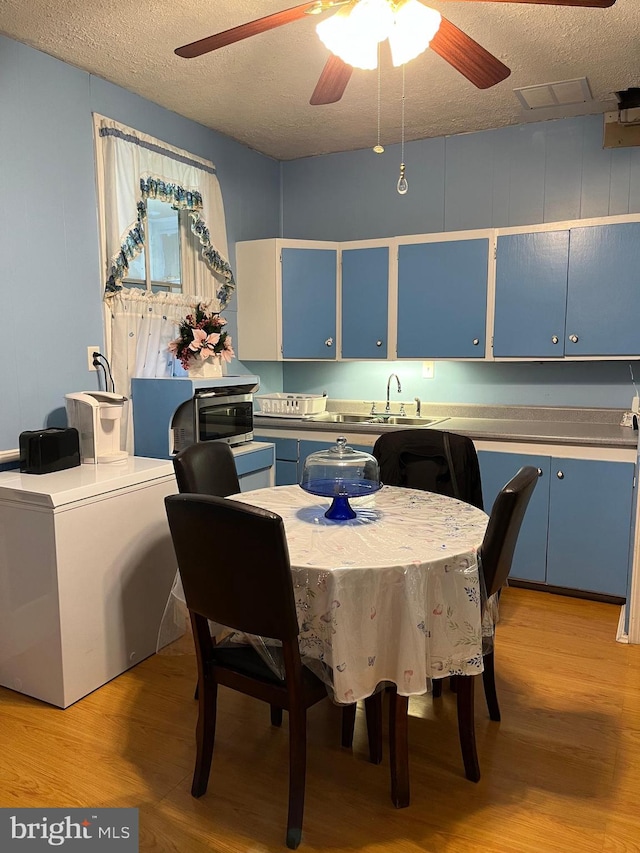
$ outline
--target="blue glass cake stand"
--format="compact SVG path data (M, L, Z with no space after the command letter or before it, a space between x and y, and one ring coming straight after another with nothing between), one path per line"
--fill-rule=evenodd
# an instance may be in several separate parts
M307 492L319 496L333 499L330 507L324 514L326 518L335 521L345 521L355 518L356 514L349 502L349 498L363 497L379 490L381 486L379 481L372 480L312 479L300 485Z

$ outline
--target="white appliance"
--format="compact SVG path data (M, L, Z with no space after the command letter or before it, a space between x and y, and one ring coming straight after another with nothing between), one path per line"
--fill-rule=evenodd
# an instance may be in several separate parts
M74 427L78 430L80 442L80 452L82 463L101 464L125 461L128 456L127 452L121 449L121 423L126 397L112 392L74 392L66 395L66 405L69 426Z
M123 465L84 465L40 476L13 471L0 472L0 685L65 708L157 651L160 627L176 572L176 563L164 506L164 497L178 492L170 460L141 459L129 456ZM176 639L183 631L176 625L174 633L163 630L163 644Z

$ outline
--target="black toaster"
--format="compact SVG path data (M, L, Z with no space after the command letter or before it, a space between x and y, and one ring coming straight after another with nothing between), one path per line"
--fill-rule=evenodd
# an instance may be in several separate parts
M47 429L22 432L19 437L20 472L30 474L45 474L81 465L79 442L79 434L76 428L48 428Z

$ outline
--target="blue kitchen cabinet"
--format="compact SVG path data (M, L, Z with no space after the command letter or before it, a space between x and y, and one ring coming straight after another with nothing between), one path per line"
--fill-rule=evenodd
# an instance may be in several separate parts
M398 251L398 283L397 358L485 358L485 352L489 241L488 237L457 240L400 244Z
M332 249L284 248L281 253L282 263L282 353L284 358L299 359L336 359L336 347L337 251Z
M628 355L640 353L640 325L637 320L640 315L640 223L620 223L616 224L571 229L568 274L567 314L565 344L565 354L579 356Z
M640 223L617 223L608 225L590 226L553 231L499 235L497 239L495 313L493 353L495 357L536 357L545 358L583 356L602 357L640 354L640 325L636 322L640 312Z
M485 511L489 513L497 495L502 488L523 466L532 465L539 469L540 475L528 506L518 539L511 572L512 577L531 581L546 582L547 542L547 535L549 508L549 474L551 461L549 457L501 452L479 451L478 455L481 471L482 486Z
M547 570L547 584L580 589L626 597L630 550L631 513L632 507L634 467L631 463L553 458L551 470Z
M275 445L275 486L288 485L293 485L298 483L298 476L297 472L298 462L298 440L290 438L268 438L256 436L255 441L261 441L270 442Z
M569 230L541 232L503 235L497 238L495 309L493 352L496 357L564 357L565 325L569 255Z
M384 246L343 249L341 255L341 295L342 317L341 354L343 358L356 359L386 359L388 355L388 303L389 281L389 246Z
M518 579L545 583L549 586L626 597L630 555L634 477L635 466L629 462L606 461L487 451L480 451L478 455L480 464L485 508L488 513L499 490L524 465L534 465L542 472L526 512L515 553L511 576Z

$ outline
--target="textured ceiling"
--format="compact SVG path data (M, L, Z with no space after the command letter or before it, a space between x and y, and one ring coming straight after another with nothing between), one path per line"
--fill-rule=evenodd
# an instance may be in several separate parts
M223 48L190 61L174 56L173 48L294 5L301 0L81 0L0 0L0 29L2 33L121 86L182 115L225 134L261 152L282 160L373 146L377 136L377 72L355 70L342 101L332 105L310 106L308 101L329 54L314 32L318 18L309 17ZM616 108L613 92L640 85L640 0L621 0L606 10L504 3L431 0L431 4L512 69L511 76L491 89L479 91L431 50L406 65L405 133L406 141ZM524 112L512 89L587 76L594 99L594 104ZM400 142L401 74L384 55L381 74L381 140L384 145Z

